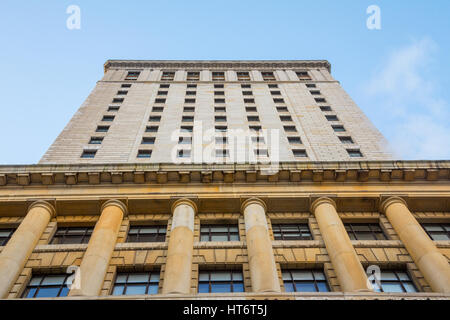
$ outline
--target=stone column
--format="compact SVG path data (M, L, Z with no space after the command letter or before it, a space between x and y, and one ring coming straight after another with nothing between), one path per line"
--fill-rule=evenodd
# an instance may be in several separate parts
M311 211L315 216L329 256L340 284L344 292L372 291L372 287L368 281L366 274L352 245L351 241L339 216L336 210L336 204L331 198L322 197L314 201L311 206Z
M437 248L435 244L426 233L411 213L408 208L405 201L398 197L391 197L383 202L381 206L381 211L385 214L417 266L431 287L435 292L450 293L450 266L448 261Z
M243 212L245 222L246 234L246 239L251 280L253 292L280 292L280 285L273 252L271 240L269 236L266 214L266 205L262 200L255 198L245 200L241 207L241 212Z
M6 298L11 288L22 271L29 257L34 249L51 218L55 216L55 210L53 206L47 202L43 201L35 201L29 208L27 214L4 248L0 255L0 298Z
M120 226L124 217L127 213L127 206L118 200L109 200L102 205L100 217L96 224L80 266L79 272L80 280L80 287L71 289L69 296L99 296L109 264L112 255L115 247Z
M191 286L191 275L193 254L194 228L194 218L197 211L197 207L195 203L188 199L178 199L172 206L172 211L173 215L165 269L162 294L189 294Z

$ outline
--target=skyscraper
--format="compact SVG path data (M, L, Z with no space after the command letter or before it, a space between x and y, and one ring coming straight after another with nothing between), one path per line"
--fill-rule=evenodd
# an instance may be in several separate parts
M401 161L394 158L383 137L330 74L331 65L326 61L153 61L109 60L104 65L104 76L37 165L0 166L0 298L28 298L51 297L74 299L78 297L156 299L242 298L295 299L450 299L450 161Z

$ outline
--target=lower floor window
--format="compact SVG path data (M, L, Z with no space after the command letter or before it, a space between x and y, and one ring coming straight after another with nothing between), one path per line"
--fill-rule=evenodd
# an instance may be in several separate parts
M116 277L112 293L114 295L133 295L154 294L158 294L158 289L160 277L159 271L152 272L132 273L118 273Z
M406 271L390 270L381 270L381 288L373 284L374 288L374 291L379 292L391 292L395 293L408 292L416 292L418 291L411 279Z
M243 276L241 271L228 271L199 271L199 276L198 293L207 293L230 292L244 292Z
M286 293L287 292L329 292L330 290L329 286L326 279L324 272L320 270L302 269L286 269L288 270L283 270L282 275Z
M69 289L67 283L70 274L49 274L47 275L36 275L32 277L25 290L22 296L24 298L42 298L59 297L63 297L68 295Z

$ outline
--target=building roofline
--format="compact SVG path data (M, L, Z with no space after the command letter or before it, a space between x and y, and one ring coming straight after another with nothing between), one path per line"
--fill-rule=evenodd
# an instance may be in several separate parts
M135 60L109 59L104 64L104 70L105 74L110 68L127 68L131 69L148 68L190 68L227 69L244 68L248 69L253 68L287 68L291 69L300 68L325 68L331 73L331 64L326 60Z

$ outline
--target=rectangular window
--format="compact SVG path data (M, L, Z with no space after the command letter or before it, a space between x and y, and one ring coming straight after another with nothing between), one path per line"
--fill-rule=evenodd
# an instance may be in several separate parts
M44 298L63 297L67 296L69 291L68 284L68 279L71 274L67 273L68 274L57 274L35 275L31 278L27 286L22 295L22 298Z
M448 223L423 223L422 226L431 239L435 241L446 241L450 240L450 224Z
M149 225L147 226L130 226L128 233L126 242L134 243L145 242L165 242L166 238L167 225Z
M237 72L237 75L238 81L250 81L250 76L249 72L243 71L239 71L241 72Z
M138 71L129 71L126 76L125 80L137 80L140 74L140 72Z
M151 158L152 152L152 150L138 150L137 158Z
M193 132L193 126L181 126L181 132Z
M132 85L128 83L127 84L123 84L122 83L121 88L130 88L131 86Z
M329 121L339 121L338 117L335 115L325 115L326 119Z
M183 112L193 112L195 111L195 107L192 107L188 106L183 108Z
M276 103L285 103L284 99L282 98L273 98L273 101Z
M216 103L225 103L225 99L219 98L215 98L214 101Z
M265 143L265 141L264 137L256 136L252 136L251 139L253 143Z
M119 90L117 93L117 95L127 95L128 91L123 90Z
M262 127L260 126L249 126L249 129L253 131L261 131L262 129Z
M169 88L170 86L170 84L160 84L160 88Z
M196 99L190 98L185 98L185 103L195 103Z
M347 136L340 136L339 139L342 143L347 144L353 144L353 141L351 137Z
M215 116L215 122L226 122L227 120L226 116Z
M224 84L214 84L214 88L224 88Z
M292 117L289 115L280 115L280 120L285 122L288 121L292 121Z
M309 76L307 71L297 71L296 74L299 80L311 80L310 76Z
M272 81L276 80L273 72L267 71L262 71L261 74L262 76L264 81Z
M163 104L167 101L166 100L165 98L156 98L155 101L155 103L159 104Z
M183 136L179 137L178 144L192 144L192 137L188 137Z
M251 88L251 85L249 84L241 84L241 88Z
M227 126L215 126L215 132L226 132L227 130Z
M8 229L0 229L0 246L5 246L11 237L15 230L16 229L10 228L6 228Z
M90 144L101 144L104 138L105 137L91 137L89 143Z
M307 88L316 88L316 84L308 83L306 85Z
M114 120L115 116L111 115L104 115L101 121L108 121L110 122Z
M229 157L229 151L226 149L216 149L215 152L215 156L219 158Z
M268 150L266 149L254 149L254 152L256 156L263 156L267 157L268 155Z
M409 275L406 271L402 270L381 270L381 277L380 281L381 283L381 288L378 288L378 286L374 286L374 292L390 292L395 293L414 292L418 291Z
M278 88L278 84L268 84L268 87L271 88Z
M218 144L226 144L228 141L227 137L215 137L215 143Z
M248 107L248 106L244 109L246 109L246 112L256 112L257 110L257 108L252 106Z
M155 143L155 139L157 138L153 137L143 137L141 143L142 144L153 144Z
M215 107L214 110L216 112L226 112L226 107Z
M186 91L186 95L191 96L195 96L196 95L196 91Z
M187 88L197 88L197 84L187 84Z
M295 157L307 157L307 155L306 150L302 149L293 149L292 151Z
M158 126L147 126L145 132L157 132L158 130Z
M276 108L278 112L288 112L288 108L284 106L280 106L276 107Z
M157 95L162 96L167 96L168 92L169 91L159 91L158 90Z
M149 119L150 122L159 122L161 120L161 116L150 116Z
M260 121L259 120L259 116L247 116L247 120L250 122Z
M94 227L58 227L57 230L50 243L53 244L84 244L88 243L92 234Z
M242 94L246 96L250 96L254 94L253 93L252 91L243 91Z
M107 110L109 112L114 112L119 111L120 107L118 106L109 106Z
M109 130L109 126L99 126L96 128L96 132L107 132Z
M363 157L363 156L360 150L356 150L355 148L355 150L347 149L347 151L350 157Z
M200 240L203 241L239 241L239 233L237 225L218 225L212 224L214 225L201 225L200 234Z
M224 91L215 91L214 94L216 96L221 96L225 95Z
M290 144L301 144L302 142L300 137L292 136L291 136L287 137L287 138Z
M283 269L282 272L282 278L284 283L285 291L288 292L329 292L330 290L329 286L324 273L322 270L314 269Z
M314 98L314 100L318 103L325 103L326 102L325 98Z
M224 72L219 71L215 71L213 72L212 73L212 80L215 81L224 81L225 79L225 77Z
M191 151L186 149L180 149L182 150L178 150L178 158L190 158L191 154Z
M194 116L182 116L182 122L193 122L194 120Z
M253 98L244 98L244 103L253 103L251 104L255 103L255 100Z
M387 238L383 232L379 224L377 223L345 223L344 225L347 232L351 240L386 240Z
M122 103L124 100L124 98L114 98L112 101L112 103Z
M287 132L297 132L296 127L294 126L283 126L283 127L286 133Z
M335 132L344 132L346 131L344 127L345 126L339 125L336 125L332 126L332 127Z
M311 90L310 93L312 95L320 95L321 94L319 90Z
M144 295L157 294L159 285L160 275L160 271L151 271L153 272L131 273L117 273L116 277L112 291L112 295Z
M281 92L279 91L271 91L271 95L281 95Z
M200 77L200 72L187 72L187 81L199 81Z
M161 79L163 81L173 81L175 74L175 72L173 71L163 71Z
M84 150L82 153L81 158L94 158L96 154L97 150Z
M152 112L163 112L164 108L165 107L157 106L152 108Z
M308 224L272 224L273 234L275 240L313 240Z
M330 111L332 111L331 107L329 106L320 106L321 111L325 112Z
M233 271L229 270L219 271L216 270L212 271L199 271L198 292L201 293L212 293L235 292L244 292L244 288L243 277L242 272L238 271Z

